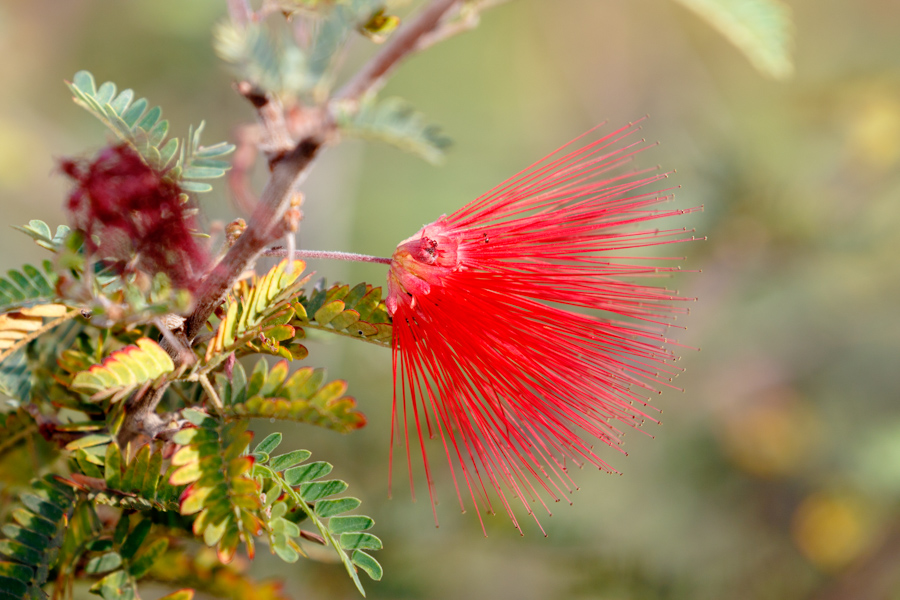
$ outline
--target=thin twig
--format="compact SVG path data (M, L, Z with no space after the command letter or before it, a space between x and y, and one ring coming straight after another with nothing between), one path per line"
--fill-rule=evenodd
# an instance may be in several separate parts
M282 247L276 247L264 251L261 256L274 257L286 257L291 255L296 259L328 259L348 261L363 262L385 264L390 264L393 259L356 253L332 251L302 250L294 250L293 253Z
M378 54L367 64L336 94L335 99L341 101L355 101L367 93L380 87L387 75L406 57L415 50L420 39L438 26L444 16L457 4L459 0L433 0L430 4L412 21L393 35Z
M224 406L222 402L208 378L205 374L200 374L198 379L201 385L208 395L215 410L220 416L224 414Z
M483 0L482 2L472 3L466 6L464 13L455 19L442 22L440 26L420 38L414 49L418 52L427 49L436 44L454 36L470 31L479 25L481 13L488 9L512 1L510 0Z

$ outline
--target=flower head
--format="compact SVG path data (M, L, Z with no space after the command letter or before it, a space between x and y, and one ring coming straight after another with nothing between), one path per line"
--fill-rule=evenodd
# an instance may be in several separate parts
M604 470L613 470L593 452L592 438L617 447L623 430L653 419L647 397L678 374L668 332L685 299L648 281L680 269L641 252L648 247L691 239L685 228L662 230L645 224L690 211L656 207L671 197L650 188L668 174L641 172L609 174L647 147L639 140L627 141L639 128L630 125L586 144L579 138L454 213L441 217L398 245L391 262L386 303L393 320L394 413L401 407L409 457L409 429L411 425L419 438L430 494L433 486L423 438L437 435L442 440L455 481L461 474L474 505L493 510L488 488L494 488L504 509L519 528L508 493L521 501L531 515L531 501L547 506L542 494L557 501L574 487L567 472L570 464L593 464Z
M134 262L140 269L152 274L165 273L178 288L190 288L204 268L208 259L206 252L196 241L192 233L194 224L181 189L164 174L153 169L127 144L104 148L93 161L63 160L61 170L77 183L66 203L72 225L86 234L85 247L90 254L102 259L117 261L122 264Z

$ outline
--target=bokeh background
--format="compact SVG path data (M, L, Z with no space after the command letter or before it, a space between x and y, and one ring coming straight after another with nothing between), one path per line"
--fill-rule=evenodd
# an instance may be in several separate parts
M385 90L408 99L455 140L444 166L434 167L392 148L351 140L327 152L308 181L301 246L389 255L396 243L604 118L616 126L649 114L645 135L662 143L639 160L677 170L678 204L706 208L682 222L710 239L680 247L689 270L677 282L683 294L698 297L682 342L702 350L684 352L683 393L668 391L660 397L664 426L626 436L627 459L610 450L602 453L624 476L577 472L581 490L542 521L550 537L527 525L522 538L503 516L489 518L486 540L474 514L459 515L449 478L438 476L441 528L435 529L428 501L411 502L402 476L388 501L387 468L390 395L390 352L348 340L320 340L310 346L312 360L347 380L371 425L349 436L286 424L287 443L330 461L377 522L385 579L367 585L369 598L414 599L861 599L900 598L900 74L900 4L893 0L790 0L796 29L794 78L779 83L765 77L712 28L670 0L517 0L485 13L480 28L435 47L405 64ZM108 139L100 124L71 102L62 81L84 67L163 106L175 134L206 118L207 140L232 139L234 126L253 120L249 107L231 90L231 77L212 52L210 28L225 12L222 0L31 0L0 1L0 199L4 224L22 224L35 217L59 225L67 184L54 168L59 156L90 154ZM303 562L290 566L264 556L252 567L258 577L286 577L286 592L305 600L358 597L339 565ZM43 259L40 249L11 228L0 233L0 268ZM384 282L383 266L312 264L328 280ZM223 184L201 200L209 223L237 216ZM360 38L355 52L365 56L372 44ZM432 444L436 465L442 449Z

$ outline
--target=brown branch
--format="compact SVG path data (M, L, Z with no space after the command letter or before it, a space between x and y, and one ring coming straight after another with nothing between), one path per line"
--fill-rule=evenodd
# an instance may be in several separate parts
M355 101L367 93L380 87L387 75L406 57L416 49L421 38L436 29L444 17L460 0L433 0L430 4L414 19L392 36L379 53L354 76L335 96L336 101Z
M324 133L302 139L291 152L287 153L274 163L272 175L263 192L246 230L240 236L222 260L204 280L198 292L196 307L185 323L185 337L191 341L231 288L235 279L252 265L262 250L274 239L281 235L282 217L289 206L295 187L303 177L324 142Z

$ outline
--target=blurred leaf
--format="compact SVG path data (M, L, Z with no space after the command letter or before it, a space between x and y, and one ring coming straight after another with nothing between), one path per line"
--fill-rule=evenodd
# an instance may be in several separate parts
M21 348L0 362L0 393L22 401L29 401L32 385L32 373L27 360L25 348Z
M90 591L100 596L105 600L133 600L138 597L134 583L125 571L116 571L100 580L90 588Z
M27 591L21 598L43 598L41 589L47 581L51 570L56 564L69 524L69 520L75 508L75 496L69 488L52 477L32 481L29 492L21 495L22 507L13 511L12 516L17 525L8 524L3 527L4 539L0 540L0 552L5 560L0 560L0 584L5 584L6 589L14 588L20 590L24 587Z
M53 252L57 251L70 232L70 228L66 225L58 225L56 233L51 235L50 227L44 222L40 220L30 220L28 224L23 226L11 226L18 230L33 238L38 245Z
M49 261L44 261L42 266L44 272L31 265L24 265L20 271L9 270L7 278L0 277L0 311L6 311L12 308L25 307L55 299L57 295L55 289L57 277Z
M336 119L341 131L349 135L384 142L418 155L432 164L439 164L443 160L446 150L451 144L450 139L442 133L439 127L427 123L423 114L417 111L403 99L397 98L379 100L369 97L360 102L359 106L338 105Z
M223 21L214 27L214 48L220 58L231 65L240 79L248 81L263 90L278 94L286 92L300 94L316 82L310 80L311 75L307 71L307 60L305 55L294 43L283 29L274 29L262 23L250 23L241 28L229 21Z
M761 72L776 79L786 79L792 76L794 68L791 56L792 24L790 9L780 0L675 0L702 17L718 30L746 55L753 65Z
M87 71L79 71L67 85L73 93L73 100L91 113L102 122L119 138L132 146L150 167L175 181L184 191L203 192L213 189L209 184L186 181L199 175L203 179L223 176L230 165L220 161L205 164L201 161L208 161L228 154L234 150L234 145L222 143L206 148L199 145L199 135L203 128L202 121L196 130L190 129L186 144L181 144L177 137L166 140L168 132L168 121L161 120L162 110L159 106L148 109L149 103L143 98L134 101L134 91L127 89L116 95L117 86L109 81L97 88L93 75ZM206 169L199 171L190 169Z

